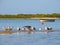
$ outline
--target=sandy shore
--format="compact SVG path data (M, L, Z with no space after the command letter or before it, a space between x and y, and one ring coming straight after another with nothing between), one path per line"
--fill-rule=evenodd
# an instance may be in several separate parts
M0 31L0 34L12 34L14 32L12 32Z
M26 32L30 33L31 32L60 32L60 30L40 30L30 31L26 31L22 30L20 31L0 31L0 34L10 34L17 33L18 32L18 33L22 32Z

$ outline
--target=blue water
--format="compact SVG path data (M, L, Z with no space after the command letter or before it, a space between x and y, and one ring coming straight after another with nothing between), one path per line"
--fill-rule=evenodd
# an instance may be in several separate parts
M38 32L29 34L21 32L21 33L7 34L0 34L0 45L60 45L60 32L51 32L47 34L46 32ZM22 28L24 26L29 25L35 27L36 27L36 29L40 28L40 26L43 30L45 26L49 26L53 28L53 30L60 30L60 20L55 20L55 22L45 22L43 26L39 20L0 20L0 27L1 31L3 27L5 27L12 26L14 30L15 29L18 27Z
M59 30L60 28L60 20L55 20L55 22L44 22L44 24L43 26L39 20L1 20L0 18L0 29L2 29L2 28L10 26L14 28L12 29L16 29L18 27L22 28L24 26L29 25L35 27L36 27L36 29L40 28L40 26L43 30L45 27L46 26L48 26L53 28L54 31L54 29L57 30L55 29Z

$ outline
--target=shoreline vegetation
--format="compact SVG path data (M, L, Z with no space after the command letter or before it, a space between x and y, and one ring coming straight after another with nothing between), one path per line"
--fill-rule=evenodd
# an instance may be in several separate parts
M14 14L16 15L12 14L0 14L0 19L44 19L47 18L45 19L54 18L55 19L56 17L56 19L59 18L60 18L60 14L52 13L54 14Z

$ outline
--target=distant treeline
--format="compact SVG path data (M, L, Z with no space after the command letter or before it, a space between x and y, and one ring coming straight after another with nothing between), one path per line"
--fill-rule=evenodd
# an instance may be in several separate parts
M52 13L54 14L20 14L12 15L4 14L6 15L0 14L0 18L40 18L49 17L53 17L60 18L60 14Z

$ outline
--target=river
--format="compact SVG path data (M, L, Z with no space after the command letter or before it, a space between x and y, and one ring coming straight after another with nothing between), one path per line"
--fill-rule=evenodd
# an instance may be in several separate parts
M27 34L23 32L19 33L9 34L0 34L0 45L60 45L60 32L51 32L47 34L46 32L39 32L28 34ZM11 19L13 20L6 19L8 20L4 20L0 19L0 30L2 30L2 28L10 26L14 29L16 29L18 27L22 28L23 26L27 26L27 25L35 27L38 31L39 28L42 28L44 30L46 25L47 26L54 28L52 29L54 30L60 30L60 20L55 20L55 22L44 22L44 24L41 23L40 20L25 20L21 19L23 20L16 19L18 20Z

